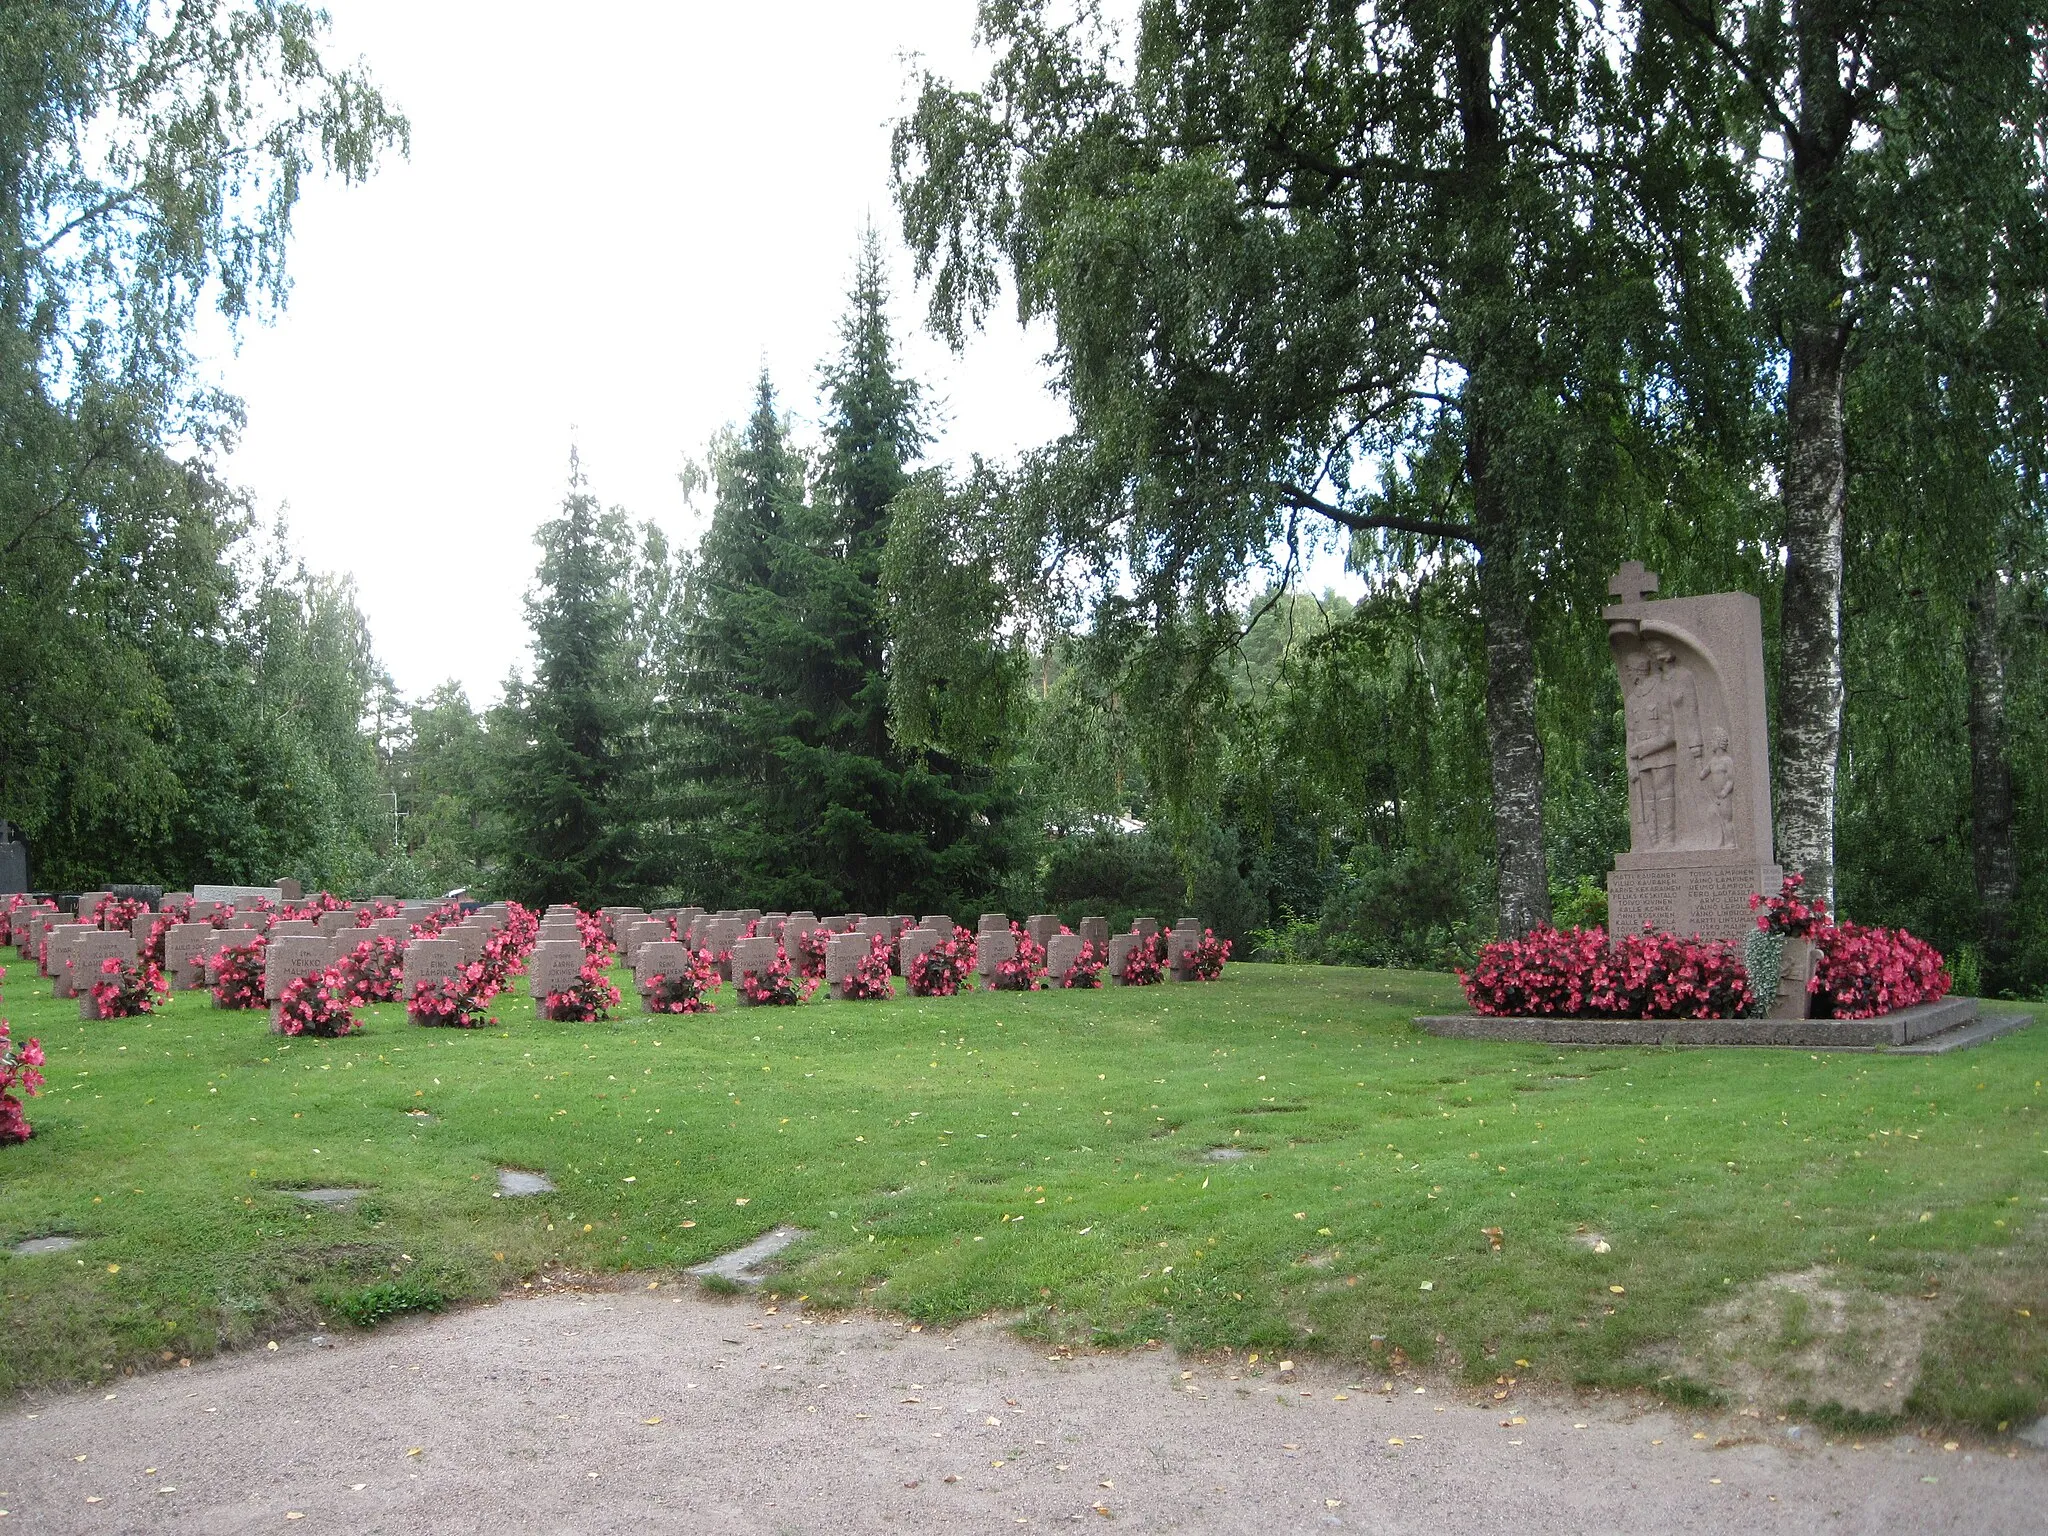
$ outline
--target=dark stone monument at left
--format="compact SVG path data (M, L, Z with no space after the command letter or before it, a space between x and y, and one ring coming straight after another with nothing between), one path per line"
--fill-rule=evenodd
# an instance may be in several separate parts
M10 824L0 820L0 895L23 893L29 890L28 877L28 853L26 844L16 839Z

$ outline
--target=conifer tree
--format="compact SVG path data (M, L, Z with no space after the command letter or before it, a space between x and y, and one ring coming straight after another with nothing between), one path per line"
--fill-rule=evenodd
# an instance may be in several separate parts
M637 697L630 651L632 530L621 512L601 510L572 454L569 486L560 517L542 526L535 538L543 550L536 588L525 605L533 635L534 675L530 686L507 695L512 739L502 747L501 862L505 895L532 905L569 900L587 908L628 897L639 889L635 839L644 808L632 802L641 723L633 718Z
M879 240L870 232L862 248L837 358L823 370L826 439L812 493L763 377L753 416L719 463L717 508L699 556L692 690L701 758L696 816L706 896L817 910L929 909L985 896L1007 865L1009 797L988 771L900 752L890 738L886 630L880 583L890 511L926 441L919 387L899 372Z

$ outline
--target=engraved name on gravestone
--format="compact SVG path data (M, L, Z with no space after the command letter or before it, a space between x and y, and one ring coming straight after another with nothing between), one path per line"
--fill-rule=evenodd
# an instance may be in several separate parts
M102 963L110 957L132 968L136 959L136 939L130 930L88 930L80 941L76 958L78 974L75 980L80 1018L97 1021L102 1015L92 991L93 986L106 979L101 970Z
M172 987L179 990L197 989L205 985L204 955L213 942L215 931L209 923L178 923L166 928L164 942L165 961L164 969Z
M906 977L910 975L917 959L952 937L950 928L943 934L930 927L917 927L905 931L899 941L899 954L901 971Z
M579 939L548 939L536 943L529 959L530 992L537 999L544 999L549 993L567 991L575 985L585 958L585 953Z
M870 940L858 934L834 934L828 941L826 956L826 997L845 1001L845 986L857 967L870 951Z
M1783 873L1771 858L1772 831L1761 619L1758 600L1740 591L1652 601L1658 577L1630 561L1609 585L1618 602L1603 611L1623 692L1631 842L1609 875L1609 932L1618 936L1650 927L1677 935L1741 941L1754 926L1748 896L1777 890Z

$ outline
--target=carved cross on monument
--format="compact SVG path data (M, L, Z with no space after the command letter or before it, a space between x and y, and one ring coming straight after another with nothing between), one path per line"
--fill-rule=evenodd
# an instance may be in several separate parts
M1608 591L1624 604L1639 603L1658 590L1659 580L1657 573L1648 571L1640 561L1629 561L1623 565L1609 584Z

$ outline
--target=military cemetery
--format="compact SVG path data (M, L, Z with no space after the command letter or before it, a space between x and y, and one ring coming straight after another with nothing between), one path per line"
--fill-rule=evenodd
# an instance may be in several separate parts
M958 1531L2040 1531L2048 1501L2048 179L2048 9L2032 5L955 5L494 7L485 31L390 2L79 5L0 6L0 370L0 1531Z

